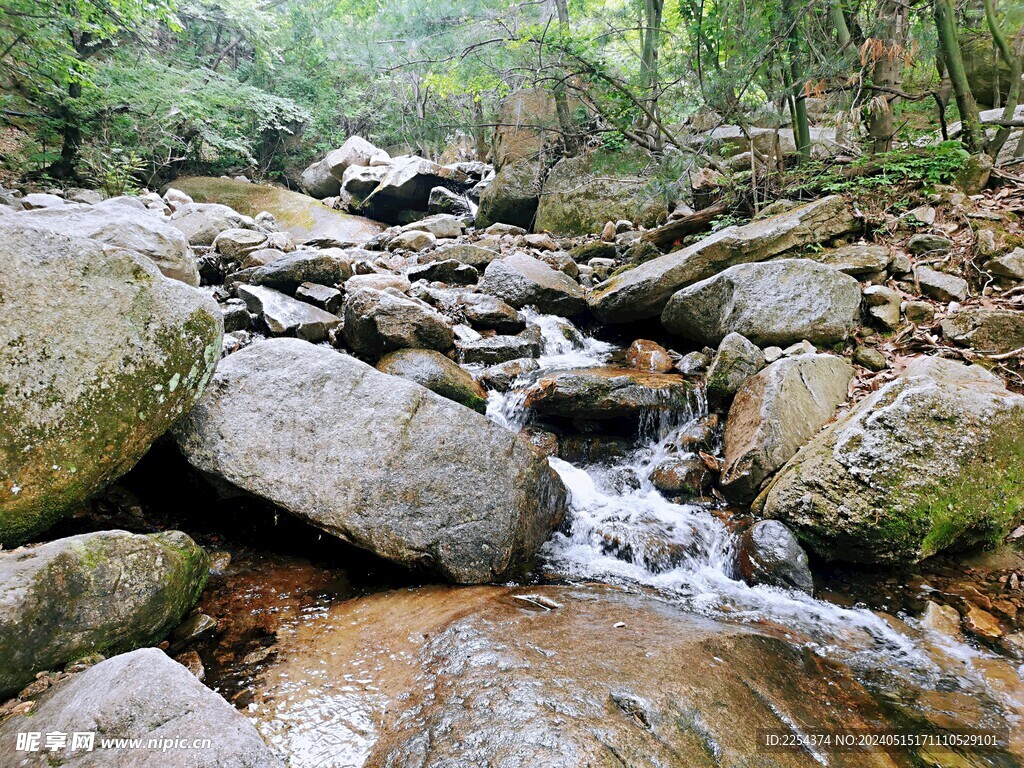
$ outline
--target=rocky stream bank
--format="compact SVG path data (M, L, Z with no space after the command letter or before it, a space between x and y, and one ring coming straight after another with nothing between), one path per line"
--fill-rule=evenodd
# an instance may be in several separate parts
M1012 362L1024 346L1024 242L1010 198L943 187L912 215L870 232L850 201L838 196L775 204L751 221L680 237L688 213L622 209L622 188L559 188L531 228L486 217L519 205L503 183L515 162L440 165L418 158L391 158L362 140L348 142L303 175L311 198L238 179L193 179L138 199L0 193L0 544L0 745L15 744L18 732L92 731L111 738L212 739L203 755L172 749L158 764L245 766L655 766L1014 766L1022 763L1024 576L1017 542L1024 537L1024 395ZM764 735L821 731L992 735L994 746L767 749ZM12 751L14 765L152 765L146 750ZM575 235L539 222L579 221L582 209L608 211ZM335 208L369 212L384 225Z

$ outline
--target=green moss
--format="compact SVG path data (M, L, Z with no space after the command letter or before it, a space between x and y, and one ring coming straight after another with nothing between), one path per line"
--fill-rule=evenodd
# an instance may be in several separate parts
M160 328L152 344L163 353L161 358L137 361L135 369L100 372L104 386L89 386L75 402L60 403L64 417L58 421L35 424L28 405L19 410L15 402L5 403L5 425L0 426L0 456L9 471L0 490L0 542L5 547L17 546L53 525L72 508L132 468L152 442L198 399L214 367L222 333L220 319L204 309L193 311L181 326ZM146 328L152 297L145 287L132 309L141 311L136 326ZM172 393L153 385L167 383L175 377L184 382ZM59 393L50 390L37 396L59 402Z
M338 239L357 238L361 231L367 239L382 228L362 218L328 208L313 198L278 187L210 177L182 177L170 185L190 195L196 203L217 203L226 205L244 215L254 217L264 211L272 212L280 227L298 237L337 236Z
M21 592L17 611L0 618L0 696L12 692L32 679L36 671L58 667L67 662L92 653L111 655L160 642L195 605L208 577L209 557L193 540L179 532L166 532L144 537L118 531L91 534L66 542L56 542L45 547L61 547L59 553L40 551L37 556L49 558L30 577L14 583Z
M1019 440L1010 435L998 435L979 452L979 456L954 477L918 495L906 514L912 519L919 517L930 520L930 529L921 542L922 555L926 557L943 550L997 542L1024 512L1024 455Z
M1012 435L999 435L978 452L978 457L952 476L924 488L916 488L912 479L898 473L889 480L895 502L878 513L876 525L860 530L867 546L890 552L916 553L915 559L924 559L942 551L995 543L1024 515L1024 454L1019 443ZM834 541L825 547L835 549Z

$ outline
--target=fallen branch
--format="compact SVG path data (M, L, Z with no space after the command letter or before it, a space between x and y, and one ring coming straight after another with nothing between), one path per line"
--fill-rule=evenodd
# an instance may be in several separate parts
M687 235L702 231L708 228L714 219L728 211L730 207L729 201L722 199L708 207L644 233L641 237L642 241L651 242L660 249L666 248Z

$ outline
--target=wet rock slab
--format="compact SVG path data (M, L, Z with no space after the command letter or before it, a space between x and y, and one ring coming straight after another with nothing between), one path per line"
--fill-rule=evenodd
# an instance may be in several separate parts
M681 612L661 601L607 587L480 587L455 590L439 587L401 590L342 603L281 640L277 663L267 670L250 708L261 734L297 768L326 764L366 768L487 765L503 768L581 768L585 766L690 766L755 765L775 768L816 764L810 754L758 750L757 731L766 728L788 733L816 727L843 730L884 727L887 722L875 700L845 669L748 626L731 626ZM830 766L890 766L906 764L907 755L828 753Z

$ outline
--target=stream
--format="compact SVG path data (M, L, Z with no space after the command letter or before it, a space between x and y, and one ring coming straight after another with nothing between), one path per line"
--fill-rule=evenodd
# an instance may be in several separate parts
M404 733L414 747L419 733L489 729L503 717L544 719L546 685L590 675L589 661L576 673L538 669L576 644L587 660L604 651L622 657L623 685L669 685L647 682L646 656L675 641L670 664L718 666L736 641L731 632L775 638L780 644L728 663L746 684L764 668L784 680L808 673L810 681L767 702L775 717L796 732L793 703L810 696L812 717L820 707L805 688L810 682L857 699L839 708L871 723L865 711L882 706L875 722L941 729L980 729L1007 735L1010 754L1024 754L1019 725L1024 708L1023 669L978 644L927 628L913 612L872 610L862 603L839 604L794 590L745 584L735 572L738 532L747 513L709 501L673 503L655 489L648 476L667 456L686 456L686 437L709 413L699 388L685 410L651 411L638 420L629 451L589 461L548 458L570 493L568 518L543 547L538 568L527 583L490 587L421 586L421 578L352 551L329 537L304 532L306 544L286 545L298 523L270 511L233 513L257 534L254 545L234 550L231 565L210 581L199 608L220 621L218 635L197 647L207 667L207 682L248 715L291 768L351 768L438 763L409 761L418 748L386 741ZM512 430L532 429L537 421L525 405L527 389L541 377L561 370L614 367L621 351L611 343L584 336L563 319L524 312L541 330L544 345L537 370L520 376L506 392L490 391L486 416ZM463 703L477 685L486 690L510 670L521 670L497 688L521 691L486 704L495 711L464 724L474 710L461 703L438 723L432 709L449 697ZM1017 759L1001 750L939 765L1014 766ZM814 756L814 765L912 765L904 762L836 762L825 754ZM535 623L548 614L556 636L538 635ZM786 647L804 655L798 667L789 670ZM517 736L500 731L488 736L489 744ZM430 745L434 751L461 740L447 737ZM729 711L758 705L730 699ZM609 628L593 634L596 614ZM518 679L526 673L541 676L531 682ZM708 682L709 694L725 684Z

